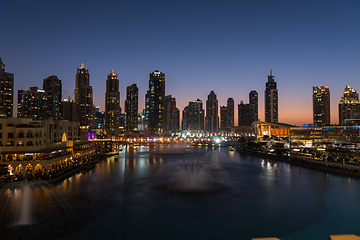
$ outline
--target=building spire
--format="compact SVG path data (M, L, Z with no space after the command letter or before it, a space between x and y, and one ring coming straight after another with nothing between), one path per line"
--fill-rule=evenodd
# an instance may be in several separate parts
M272 76L272 69L270 69L270 76Z

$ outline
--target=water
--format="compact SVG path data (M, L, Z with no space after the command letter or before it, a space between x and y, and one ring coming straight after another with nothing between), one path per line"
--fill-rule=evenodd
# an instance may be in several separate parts
M211 149L194 147L189 152L179 147L175 149L165 146L129 148L120 153L118 160L112 157L100 162L94 169L80 172L48 189L48 192L57 191L72 208L78 223L72 228L62 225L51 236L64 240L79 239L98 239L102 238L117 239L247 239L258 237L277 237L283 240L298 239L326 239L328 235L350 233L360 235L360 179L313 170L270 161L263 159L231 152L226 149L216 149L220 155L224 154L227 158L218 160L237 189L234 194L197 200L178 198L173 199L160 197L150 191L148 186L165 163L179 163L195 161L203 158ZM8 189L7 213L13 208L12 202L20 200L15 196L15 190L19 193L21 189ZM40 234L36 229L44 224L39 214L34 217L33 232ZM0 226L0 232L13 234L13 227L4 227L13 223L4 224L4 216ZM5 199L0 203L2 212ZM48 213L56 216L54 209Z

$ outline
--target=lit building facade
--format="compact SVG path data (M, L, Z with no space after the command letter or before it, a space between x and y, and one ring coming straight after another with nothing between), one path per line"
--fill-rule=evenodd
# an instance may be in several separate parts
M165 74L157 70L154 72L150 73L148 98L149 100L149 109L148 128L149 132L153 134L163 134L164 130L165 116Z
M113 136L118 134L119 132L119 128L120 106L120 100L119 83L118 74L114 74L116 73L113 69L109 75L108 73L108 77L106 81L105 105L105 126L106 134L109 136Z
M213 132L217 132L219 129L219 125L218 106L218 102L216 94L215 95L214 91L211 91L206 102L206 108L205 127L205 131Z
M250 113L250 117L252 122L254 121L258 121L258 95L257 91L253 90L249 93L249 101Z
M47 117L51 118L54 120L61 120L62 118L62 110L63 110L61 105L62 103L61 99L62 97L62 85L61 80L59 80L57 76L52 75L47 78L43 80L43 89L47 95L48 104L47 109L48 110Z
M25 118L30 118L39 120L43 119L47 119L48 117L49 110L48 109L48 101L47 97L48 97L47 93L43 90L42 89L38 89L38 87L31 87L30 89L25 92L24 96L23 105L21 109L20 115Z
M252 122L251 120L250 113L250 106L249 104L245 104L242 100L239 105L238 103L238 126L250 126Z
M360 106L358 93L354 89L347 85L344 91L344 95L341 99L339 105L339 125L344 125L346 119L360 119Z
M0 120L0 132L2 136L0 147L0 162L7 165L10 175L24 175L29 174L39 176L43 176L62 171L74 164L74 151L73 147L80 141L79 128L79 123L60 120L54 120L50 119L42 120L35 120L31 118L10 118L2 117Z
M62 108L63 120L73 121L75 120L75 116L74 111L75 105L74 101L69 98L68 99L64 99L62 102Z
M77 68L76 80L75 91L75 120L79 122L81 126L86 126L90 130L93 124L93 90L91 85L90 87L90 77L89 73L84 64L81 64L81 68Z
M227 101L227 107L226 105L227 113L227 121L226 125L228 125L225 127L230 128L234 128L234 99L232 98L228 98Z
M265 122L273 123L277 123L278 121L278 95L277 84L274 80L274 75L273 77L272 72L270 69L270 75L268 75L268 82L266 83L265 96Z
M0 114L4 114L8 117L12 117L13 115L13 98L14 92L13 94L14 88L14 74L5 72L5 64L3 63L1 57L0 60Z
M24 98L25 92L25 90L23 90L19 89L18 92L18 96L17 111L17 117L19 118L23 117L22 115L22 111L21 109L23 105Z
M190 101L187 107L186 105L183 111L182 126L182 130L197 131L203 131L204 129L204 112L202 100L198 99L195 101Z
M252 122L258 121L258 93L254 90L252 90L249 94L249 103L245 104L242 100L238 106L238 126L251 126Z
M179 130L180 129L179 122L180 115L179 110L176 106L176 99L171 96L172 95L169 95L165 96L165 131L168 132L175 132Z
M220 106L220 128L227 128L228 124L227 123L228 118L227 107L225 106Z
M125 127L126 125L126 131L132 131L134 132L138 131L138 88L136 84L127 87L127 94L125 104L126 122Z
M321 127L325 125L330 125L330 91L328 87L326 86L320 86L320 88L318 87L313 87L313 122L314 126Z

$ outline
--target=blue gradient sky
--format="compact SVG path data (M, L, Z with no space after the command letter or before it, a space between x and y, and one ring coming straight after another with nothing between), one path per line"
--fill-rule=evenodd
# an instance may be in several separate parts
M50 75L56 75L62 80L64 97L72 95L75 85L76 69L84 62L90 73L90 81L94 91L94 104L104 111L105 85L107 75L113 69L119 74L120 84L121 106L124 107L126 86L136 83L139 88L139 110L144 107L144 96L148 87L149 73L157 69L166 74L166 95L170 94L177 99L177 106L181 112L187 103L200 97L204 102L210 91L214 90L218 97L220 105L225 105L228 97L233 97L236 105L235 112L237 116L237 104L242 100L248 103L248 93L252 90L257 90L259 94L259 118L264 121L264 90L269 69L273 69L273 74L279 90L279 121L298 125L312 122L312 86L327 85L331 93L331 123L338 123L338 104L346 84L360 91L360 0L288 1L251 0L245 1L120 1L116 3L105 1L5 1L1 3L2 12L0 18L2 25L0 41L0 56L6 65L6 71L15 73L15 89L28 89L32 86L42 87L42 80Z

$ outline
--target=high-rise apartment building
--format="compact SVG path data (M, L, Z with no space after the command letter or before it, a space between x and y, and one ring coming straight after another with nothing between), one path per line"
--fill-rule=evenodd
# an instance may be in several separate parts
M182 130L199 131L203 131L204 129L204 112L202 100L198 99L195 101L189 102L188 106L185 106L184 110L183 111L182 126Z
M162 134L164 130L165 106L165 74L157 70L154 72L150 73L148 98L149 96L149 111L148 128L150 133Z
M257 91L253 90L249 93L249 100L250 114L250 118L252 122L257 121L258 121L258 95Z
M74 110L75 106L74 101L70 99L70 96L68 99L64 99L62 102L62 108L63 120L74 121L75 117Z
M136 84L127 87L127 92L125 104L126 122L126 131L138 131L138 88Z
M227 127L230 128L234 128L234 99L232 98L228 98L227 101Z
M0 114L4 114L8 117L12 117L13 115L13 101L14 81L14 74L5 72L5 64L3 63L1 57L0 60Z
M119 128L120 106L120 100L119 83L118 74L114 74L116 73L113 69L109 75L108 73L108 77L106 81L105 105L105 126L106 134L109 136L114 136L118 134L119 132Z
M25 92L25 90L23 90L19 89L18 91L18 95L17 110L17 117L19 118L23 117L22 115L22 111L21 109L23 105L24 98Z
M339 125L344 125L346 119L360 119L360 108L359 97L358 93L354 89L349 86L346 86L344 91L344 95L341 99L339 105Z
M258 93L254 90L252 90L249 94L249 103L245 104L242 100L238 106L238 126L251 126L252 122L257 121L258 121Z
M39 87L31 87L30 90L27 90L24 95L23 105L21 109L21 116L25 118L32 118L38 120L47 119L48 117L48 100L47 98L48 96L45 90L39 89L37 88Z
M75 121L78 121L80 124L80 126L88 126L90 131L93 124L93 93L92 86L90 86L90 77L89 73L84 64L81 64L81 68L77 68L76 80L75 91Z
M227 107L225 106L220 106L220 127L223 128L228 128L228 114Z
M278 122L278 95L277 84L274 80L274 75L273 77L272 72L270 69L270 75L268 75L268 82L266 83L265 96L265 122L276 123Z
M47 116L48 118L52 118L54 120L62 120L62 110L63 110L61 105L62 103L62 85L61 80L59 80L57 76L52 75L47 78L43 80L43 89L46 93L47 94L48 106L48 111Z
M244 103L242 100L239 105L238 103L238 126L250 126L252 122L250 110L251 110L250 104L244 104Z
M326 86L320 86L320 88L318 87L313 87L313 124L318 127L321 127L325 125L330 125L330 92L328 87Z
M168 132L175 132L179 130L180 128L179 123L180 113L179 115L179 110L176 106L176 99L171 96L172 95L168 95L166 96L165 97L165 131Z
M215 93L213 92L215 91L211 91L206 102L206 108L205 127L205 131L214 132L218 131L219 129L219 125L218 106L218 101Z

